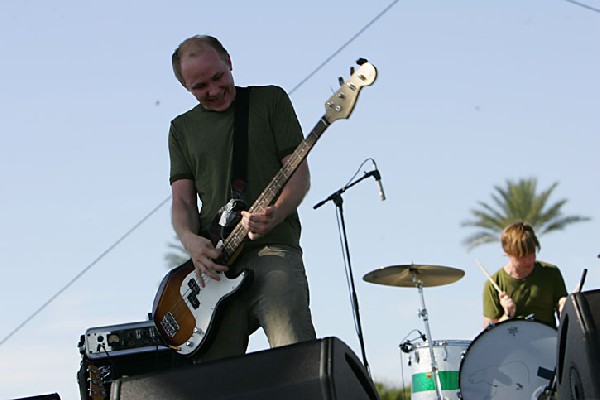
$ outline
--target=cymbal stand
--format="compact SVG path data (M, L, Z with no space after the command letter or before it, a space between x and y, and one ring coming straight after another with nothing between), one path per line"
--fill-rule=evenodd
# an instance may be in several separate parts
M431 360L433 380L437 398L439 400L443 400L444 398L442 394L441 387L441 382L439 378L437 363L435 357L433 347L432 338L428 321L428 315L424 299L422 284L416 272L413 272L413 280L419 292L422 308L419 312L419 317L423 319L427 335L427 339Z

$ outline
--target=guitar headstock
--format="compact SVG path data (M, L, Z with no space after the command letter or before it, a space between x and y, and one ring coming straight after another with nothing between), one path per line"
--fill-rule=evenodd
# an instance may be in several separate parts
M88 365L87 368L89 374L88 379L89 385L88 390L89 398L92 400L103 400L107 399L107 392L105 383L104 379L108 376L109 372L108 373L107 367L98 367L94 365Z
M364 59L361 59L356 62L361 66L358 70L352 72L351 76L346 82L342 83L340 88L326 103L326 112L325 117L328 122L331 123L339 119L348 119L354 108L359 94L363 87L372 85L376 79L377 73L376 68Z

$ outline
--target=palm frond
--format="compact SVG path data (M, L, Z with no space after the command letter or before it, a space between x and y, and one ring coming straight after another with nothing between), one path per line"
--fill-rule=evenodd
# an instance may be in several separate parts
M189 253L185 249L177 237L175 237L175 242L171 242L167 243L167 246L170 251L164 255L164 260L167 264L167 268L173 268L182 264L187 261L190 257Z
M495 185L491 194L491 202L487 203L481 201L477 202L477 208L469 210L472 218L461 221L461 226L466 227L479 228L477 232L466 237L462 242L469 250L481 245L498 241L503 228L519 220L531 224L539 235L562 229L571 224L578 222L589 221L590 217L575 215L563 216L562 210L568 200L562 199L551 204L550 198L559 184L555 182L538 194L537 177L514 180L506 179L504 186Z

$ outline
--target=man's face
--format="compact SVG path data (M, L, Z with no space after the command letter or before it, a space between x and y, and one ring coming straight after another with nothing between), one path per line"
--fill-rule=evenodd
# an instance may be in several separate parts
M536 260L536 254L534 253L521 257L509 256L510 259L512 263L516 268L523 269L531 268L535 262Z
M181 62L182 74L185 81L185 86L194 96L207 110L216 111L223 111L227 110L235 99L235 88L233 78L231 72L231 63L229 59L226 61L221 58L215 50L211 48L207 48L195 57L183 57Z

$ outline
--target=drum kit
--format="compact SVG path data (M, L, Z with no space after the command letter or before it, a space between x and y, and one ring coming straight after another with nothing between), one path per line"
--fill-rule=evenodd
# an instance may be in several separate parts
M461 399L466 400L497 399L526 400L542 398L537 395L547 388L554 378L556 355L557 332L555 328L531 319L509 320L491 325L480 333L473 341L451 340L431 340L429 319L424 299L423 288L439 286L454 283L464 276L464 270L445 266L413 264L409 265L395 265L374 270L363 277L366 282L398 287L417 288L422 306L418 315L423 320L427 334L421 343L401 349L406 352L411 352L411 369L412 375L411 396L412 400L426 400Z

